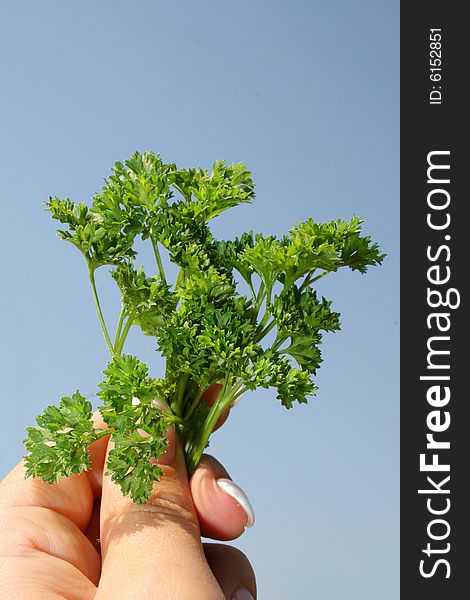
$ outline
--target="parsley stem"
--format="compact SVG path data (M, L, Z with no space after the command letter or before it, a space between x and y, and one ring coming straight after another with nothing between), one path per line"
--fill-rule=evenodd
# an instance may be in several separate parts
M263 301L266 295L266 289L264 283L265 282L261 282L256 300L256 305L257 311L258 313L260 309Z
M301 292L311 283L312 279L312 273L310 273L306 275L299 289L300 293Z
M273 351L277 351L282 344L286 339L286 337L277 337L271 348Z
M260 332L262 332L268 321L270 316L269 311L268 313L267 309L264 315L257 328Z
M177 416L181 416L182 412L183 405L184 393L190 376L189 372L181 374L177 385L176 396L175 400L172 407L173 411Z
M304 280L300 288L300 291L303 291L307 286L312 284L319 280L331 272L332 271L326 270L324 272L317 276L313 278L310 276L313 274L309 274Z
M324 272L309 281L309 284L314 283L331 272L332 271L324 271Z
M89 278L91 285L96 310L103 334L110 353L111 357L115 357L115 352L107 329L101 308L96 286L94 274L95 269L90 267L89 268Z
M123 330L120 336L117 349L115 345L115 351L119 356L122 352L123 347L129 331L133 323L133 319L132 315L129 315Z
M157 241L154 238L152 234L150 236L155 256L159 272L160 277L162 281L165 285L167 284L164 270L159 250Z
M238 392L236 393L234 397L234 401L238 399L240 397L246 392L250 389L249 388L245 386L245 387L240 388Z
M185 419L189 419L198 405L201 398L203 394L208 388L204 388L200 387L194 398L194 399L189 408L190 409L185 412Z
M263 282L261 282L255 301L253 317L253 324L256 324L256 321L264 299L266 295L266 291L265 286Z
M172 413L169 413L165 411L161 411L161 413L169 423L177 423L184 426L188 426L188 424L187 420L177 416Z
M118 324L116 330L113 348L117 354L117 350L121 334L123 323L125 316L125 311L124 306L121 306L121 310Z
M276 324L276 320L274 318L257 336L256 341L258 341L258 342L266 336L273 328Z
M198 432L197 437L189 442L186 453L186 463L189 476L193 473L199 462L212 432L223 411L227 409L241 393L243 382L239 380L232 381L232 377L228 374L224 381L223 387L214 403L211 407L203 426Z
M181 267L180 267L176 281L175 286L175 290L184 280L185 276L184 269Z

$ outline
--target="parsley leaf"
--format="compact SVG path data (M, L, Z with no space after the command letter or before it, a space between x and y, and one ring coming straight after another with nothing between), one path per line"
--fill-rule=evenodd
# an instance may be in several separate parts
M30 453L25 457L26 475L40 477L45 481L52 483L59 480L63 475L69 476L75 473L79 473L90 468L90 458L88 452L88 446L107 432L93 428L91 403L77 391L70 397L63 397L60 402L59 407L52 405L47 407L42 414L36 418L37 427L27 429L28 437L24 442L26 449Z
M25 439L27 476L38 476L49 482L90 468L89 445L106 434L113 441L106 472L135 502L144 503L163 473L157 462L167 446L168 427L175 426L184 446L188 472L194 471L222 412L246 391L274 387L277 397L286 408L305 401L317 391L314 379L322 361L321 346L323 334L340 330L339 314L333 311L331 301L317 295L314 283L344 266L364 274L369 266L380 265L385 255L363 230L360 217L319 223L310 218L292 227L283 237L247 232L232 240L217 240L209 227L212 219L238 204L253 202L254 187L250 172L243 164L229 165L224 161L215 161L210 171L202 168L179 168L153 152L134 152L128 160L116 163L89 205L51 196L46 205L53 218L60 223L59 236L77 247L86 259L96 312L111 357L97 392L102 404L99 408L108 428L102 430L93 428L90 403L78 391L71 397L63 397L59 405L47 407ZM149 368L136 357L124 353L126 338L133 325L154 339L156 348L166 360L165 375L159 379L149 376ZM111 264L111 274L121 293L121 313L112 339L101 306L94 275L97 268ZM148 274L137 263L136 240L150 243L155 257L155 272ZM161 253L163 247L179 270L176 279L168 282ZM203 400L204 392L215 382L221 385L220 393L211 408ZM242 281L249 294L242 293Z

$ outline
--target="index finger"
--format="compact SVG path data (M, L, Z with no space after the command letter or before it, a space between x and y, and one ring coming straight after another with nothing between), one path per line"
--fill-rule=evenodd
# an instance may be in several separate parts
M7 507L39 507L51 509L69 519L83 531L87 526L92 513L94 499L101 496L101 486L102 474L108 437L104 437L91 444L89 448L92 466L89 471L69 477L62 477L57 483L49 484L37 478L25 479L25 468L23 459L0 483L0 505ZM103 427L101 418L96 412L93 416L95 427Z

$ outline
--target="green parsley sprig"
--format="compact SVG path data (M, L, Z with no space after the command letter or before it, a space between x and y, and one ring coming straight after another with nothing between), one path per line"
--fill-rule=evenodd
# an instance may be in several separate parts
M340 329L339 314L331 310L331 302L319 297L313 286L320 278L345 266L364 273L368 266L380 264L385 256L370 238L361 234L361 218L318 223L310 219L292 227L282 239L251 232L233 240L216 240L208 223L220 213L241 203L251 203L255 194L251 174L243 164L230 165L216 160L211 172L204 169L179 169L173 164L166 164L154 152L135 153L123 164L118 161L89 206L51 196L46 205L53 218L62 223L58 236L76 246L85 258L97 314L110 356L98 394L103 405L98 407L108 428L93 428L91 403L78 392L61 400L59 406L50 406L36 419L37 427L27 429L26 474L50 482L90 468L88 445L109 433L114 443L106 468L114 481L137 503L145 502L162 473L157 461L167 447L167 429L174 423L183 441L188 472L192 474L222 413L247 390L274 387L281 402L288 409L296 402L305 402L317 389L312 378L322 362L320 347L323 333ZM155 338L157 350L167 359L164 378L150 378L146 364L123 352L130 327L139 327L143 333ZM121 313L112 337L101 308L95 277L96 270L107 265L121 293ZM149 274L135 264L137 238L150 242L155 258L155 272ZM165 247L171 261L180 268L175 282L168 282L160 252ZM212 384L221 384L220 393L211 407L203 400L204 394ZM247 295L240 293L241 281L249 291Z

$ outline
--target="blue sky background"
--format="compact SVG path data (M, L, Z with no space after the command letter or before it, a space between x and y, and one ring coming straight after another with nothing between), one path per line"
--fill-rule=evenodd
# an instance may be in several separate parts
M210 166L216 158L246 163L253 173L258 195L254 205L237 208L216 221L215 232L228 238L250 229L281 235L295 222L311 216L320 221L361 214L367 231L389 255L382 266L364 275L341 272L323 280L320 290L342 314L342 331L325 338L317 398L288 412L279 405L272 392L264 391L242 398L225 427L212 438L211 449L250 496L256 511L256 526L234 543L250 557L257 573L260 598L274 600L317 598L323 600L395 600L399 594L398 528L399 524L398 431L399 253L399 4L397 0L265 1L116 1L26 1L0 4L0 145L2 244L0 376L2 381L0 459L2 476L20 459L25 428L46 405L77 389L93 395L108 356L95 315L82 258L74 248L59 241L40 202L51 194L88 201L115 160L125 160L133 150L155 149L166 160L182 166ZM133 332L127 348L159 369L152 343ZM103 273L99 280L105 310L114 316L118 294Z

